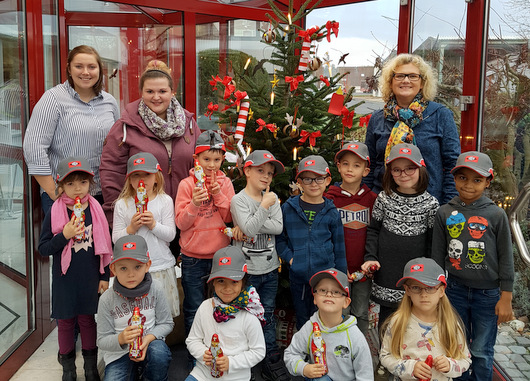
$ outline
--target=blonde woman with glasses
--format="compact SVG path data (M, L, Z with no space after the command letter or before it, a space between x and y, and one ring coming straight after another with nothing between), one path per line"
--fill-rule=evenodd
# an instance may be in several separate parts
M383 109L374 112L368 124L365 143L368 147L371 160L370 173L363 181L377 194L382 190L382 180L385 169L384 163L393 145L403 143L409 143L418 146L425 160L430 180L427 191L437 198L440 204L446 203L456 195L454 180L450 173L460 152L459 134L451 111L443 105L433 101L437 92L437 79L431 67L420 56L409 54L399 54L384 65L379 81L383 99L386 103Z

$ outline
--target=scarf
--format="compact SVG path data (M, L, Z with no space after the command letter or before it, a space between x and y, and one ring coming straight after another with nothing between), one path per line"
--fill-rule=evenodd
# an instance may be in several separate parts
M408 143L416 145L413 129L417 125L423 120L422 114L427 107L429 102L423 99L422 93L420 91L414 98L408 108L401 108L397 103L395 96L392 96L390 100L384 105L384 115L385 119L395 122L386 146L385 153L385 162L393 146L402 143Z
M229 304L224 304L222 300L214 293L213 301L214 303L214 309L213 316L217 323L225 322L235 317L234 315L241 310L245 310L258 318L263 327L265 323L264 314L264 309L262 305L258 294L253 286L249 286L244 290Z
M92 217L92 229L94 250L95 254L100 256L100 273L104 275L105 267L111 262L112 248L111 239L109 231L109 226L102 208L98 201L88 193L81 201L82 204L88 201ZM67 205L74 205L75 201L63 193L53 204L51 210L51 217L52 233L56 235L62 232L64 227L70 220L68 216ZM66 274L71 262L73 237L68 242L64 248L61 257L61 266L62 274Z
M175 97L172 97L169 107L167 109L167 121L162 119L157 115L144 103L143 99L139 102L138 109L139 114L149 130L162 141L166 141L184 135L185 131L185 125L186 119L184 110Z
M144 278L134 289L129 289L120 284L116 278L113 284L113 290L119 295L125 298L136 299L140 299L144 297L149 293L152 283L152 277L150 273L146 273Z

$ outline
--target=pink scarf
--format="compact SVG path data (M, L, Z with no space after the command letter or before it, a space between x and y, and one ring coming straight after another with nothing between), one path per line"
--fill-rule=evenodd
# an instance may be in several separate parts
M106 266L111 262L112 250L111 240L108 223L102 208L96 199L88 194L80 202L84 203L88 200L92 218L92 229L94 250L95 254L100 256L100 273L104 274ZM53 204L51 210L51 215L52 233L55 235L62 232L65 225L70 221L67 211L67 205L74 205L75 200L71 199L63 193ZM61 257L61 266L62 274L66 273L71 262L73 237L64 248Z

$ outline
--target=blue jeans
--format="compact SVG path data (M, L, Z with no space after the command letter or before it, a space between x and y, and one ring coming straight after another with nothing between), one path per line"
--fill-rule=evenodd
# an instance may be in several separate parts
M274 316L275 302L278 286L278 274L277 269L268 273L259 275L249 275L249 284L255 287L260 297L261 302L264 308L265 325L263 329L266 347L266 358L270 359L271 355L280 355L276 341L276 321Z
M317 309L314 303L313 295L312 290L309 284L301 283L295 283L291 281L290 287L293 300L293 305L296 317L296 327L299 331L305 323L305 322L309 320L312 315Z
M366 335L368 331L369 322L368 315L372 282L371 278L364 281L359 283L359 281L350 283L350 290L351 304L350 311L351 315L355 316L357 320L357 324L362 333Z
M186 379L183 381L198 381L195 377L190 374L191 375L188 375Z
M469 370L460 377L454 380L470 380L487 381L492 379L493 369L494 349L497 333L497 317L495 313L495 307L500 298L500 291L498 288L494 289L475 289L460 284L456 282L449 277L446 292L452 304L459 314L463 321L465 326L469 349L472 355L471 376Z
M197 310L200 305L206 298L206 281L211 271L212 261L211 259L198 259L181 254L182 285L184 293L183 307L185 327L186 337L189 332L193 323L194 317Z
M145 360L139 363L130 360L128 353L107 365L105 369L104 381L134 381L138 367L143 366L143 380L148 381L164 381L168 380L168 370L172 358L170 350L163 340L154 340L148 345Z
M322 377L316 378L312 378L312 379L305 377L304 378L305 381L334 381L327 375L323 375Z

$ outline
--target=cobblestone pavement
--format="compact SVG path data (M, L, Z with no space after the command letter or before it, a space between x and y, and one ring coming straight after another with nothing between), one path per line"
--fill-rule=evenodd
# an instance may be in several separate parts
M503 369L512 381L525 381L530 380L530 331L520 333L510 326L510 324L502 324L499 328L495 348L495 360L499 366Z

